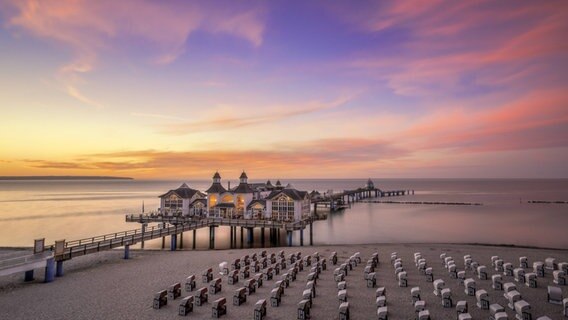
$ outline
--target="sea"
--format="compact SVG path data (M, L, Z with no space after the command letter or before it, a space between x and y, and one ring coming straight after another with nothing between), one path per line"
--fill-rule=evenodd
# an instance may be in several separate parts
M316 221L313 226L313 241L314 245L381 243L464 243L497 244L568 249L568 203L529 203L533 201L568 202L568 179L386 179L374 178L375 186L383 190L414 190L414 195L375 199L404 202L454 202L475 203L480 205L413 204L387 203L356 203L344 210L328 213L326 220ZM155 211L159 206L159 195L186 183L194 189L205 190L210 186L211 180L46 180L26 181L6 180L0 182L0 247L31 247L35 239L45 238L48 244L58 240L75 240L140 228L139 223L126 223L125 215ZM282 180L299 190L327 192L339 192L364 186L367 179L326 179L316 180ZM229 227L219 227L215 236L215 249L225 249L230 247ZM209 244L209 229L198 229L195 248L206 250ZM261 241L258 227L255 231L253 246L271 246L270 241ZM145 249L160 249L163 241L158 239L146 243ZM189 249L194 246L189 232L183 239L183 247ZM294 245L300 245L300 232L294 232L293 239ZM303 236L305 246L309 243L309 230L305 229ZM285 244L285 236L281 235L281 245ZM238 181L230 181L234 187Z

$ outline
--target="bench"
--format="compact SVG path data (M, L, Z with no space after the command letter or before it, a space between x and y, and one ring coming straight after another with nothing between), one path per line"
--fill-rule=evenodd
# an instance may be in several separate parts
M377 312L378 320L387 320L388 318L388 308L385 306L377 309Z
M201 288L196 291L195 301L196 306L200 306L207 302L208 300L208 289L205 287Z
M347 290L345 289L341 290L340 290L337 295L338 297L339 302L347 302Z
M483 289L479 290L478 289L476 293L477 307L483 310L488 310L490 306L489 304L488 295L487 291Z
M503 290L502 276L498 274L494 274L496 275L492 275L492 288L495 290Z
M205 283L209 283L213 278L213 273L212 268L208 268L202 272L202 282Z
M216 294L221 291L222 287L221 282L222 282L221 278L214 278L209 284L209 290L211 294Z
M195 290L196 286L195 275L190 275L190 276L186 278L185 287L186 292L190 292L194 290Z
M415 301L420 301L421 299L420 292L420 288L418 287L415 287L411 288L411 296L413 305L415 303L417 302Z
M155 293L153 301L153 308L155 309L159 309L164 306L167 305L167 292L166 290L162 290L156 293Z
M227 313L226 299L227 298L223 297L214 301L212 305L212 317L214 318L218 318Z
M262 320L266 317L267 311L267 304L265 299L261 299L256 302L254 309L254 320Z
M168 295L168 299L174 300L181 296L181 285L180 283L176 283L168 287L167 293Z
M279 306L281 302L281 298L282 292L280 287L278 287L271 290L270 299L272 308L273 307L277 307Z
M367 275L366 284L367 288L374 288L376 285L376 273L374 272L372 272Z
M562 292L561 288L552 286L548 286L547 289L547 300L549 303L561 305L562 303Z
M537 277L536 273L526 273L524 276L525 279L524 279L526 286L530 287L531 288L536 288L537 286Z
M298 303L298 310L297 319L300 320L304 320L311 319L310 313L311 303L309 300L303 300Z
M526 301L524 300L520 300L516 302L515 301L514 308L516 314L516 318L520 320L532 320L532 316L530 304Z
M474 279L470 278L469 278L465 280L464 281L464 285L465 289L464 290L465 294L469 295L470 296L475 296L476 288L476 284Z
M348 320L350 319L349 310L349 304L348 302L344 302L340 304L339 309L339 320Z
M494 303L496 304L491 304L489 308L490 312L490 317L489 315L490 320L495 320L497 314L502 313L506 312L505 311L504 306L503 308L500 304Z
M178 315L183 316L185 316L194 310L193 309L194 297L191 295L182 299L180 302L178 310Z
M241 287L241 288L236 289L233 298L233 305L238 306L246 302L246 289L245 287Z
M450 288L445 288L441 290L442 306L445 308L452 308L453 306Z
M233 285L237 283L238 283L238 278L239 280L238 274L238 270L233 270L229 272L228 279L228 284Z

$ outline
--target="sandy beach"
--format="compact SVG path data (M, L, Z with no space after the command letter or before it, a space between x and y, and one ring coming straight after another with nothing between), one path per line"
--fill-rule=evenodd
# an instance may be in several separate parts
M36 281L29 283L23 283L23 274L0 278L0 319L164 319L179 318L177 312L180 299L170 300L166 306L159 310L152 309L153 294L176 282L184 283L187 276L196 274L198 288L206 285L201 282L201 271L211 266L218 277L218 264L223 261L231 261L247 254L258 253L263 249L241 249L237 250L198 251L132 251L130 260L122 259L123 251L117 250L74 259L65 263L65 275L51 283L43 283L43 270L36 270ZM332 251L336 251L340 263L359 251L364 262L355 267L346 277L351 319L376 319L375 288L367 288L363 275L365 263L375 251L379 253L380 264L377 269L377 286L385 286L389 319L413 319L415 316L410 294L411 287L420 286L422 298L433 319L456 319L455 308L443 308L439 297L433 295L433 286L414 266L414 252L421 252L434 271L434 279L443 279L452 292L453 303L463 299L468 302L469 312L474 319L486 319L489 315L489 310L480 310L476 305L475 297L467 296L457 279L452 279L444 268L439 256L443 251L454 258L460 271L463 267L463 255L470 254L474 260L488 267L489 280L479 280L473 271L466 271L466 277L476 279L477 289L487 290L491 304L496 303L506 306L507 302L502 292L491 289L491 275L497 273L491 267L491 256L496 255L517 267L519 256L527 256L531 267L533 261L543 261L548 257L555 257L557 262L568 261L568 250L536 249L528 248L445 244L369 244L361 245L267 248L269 254L284 250L286 255L300 251L304 256L318 252L327 259ZM260 298L269 300L270 292L280 275L270 281L265 281L263 286L247 298L247 302L240 306L232 306L232 297L236 289L243 285L243 280L234 285L227 284L227 277L223 277L222 292L209 296L209 302L203 306L196 306L189 317L198 319L211 318L211 302L221 297L227 298L227 319L252 319L254 305ZM531 305L533 318L546 315L553 319L562 319L562 306L547 303L547 285L552 284L552 276L549 271L544 278L538 278L538 288L530 288L514 281L513 277L503 276L503 282L514 282L522 296ZM322 272L317 283L317 295L313 302L312 319L338 319L337 287L332 275L335 267L328 262L327 270ZM308 270L304 269L285 291L279 307L267 307L267 319L296 319L297 306L307 281ZM408 275L408 287L399 287L390 258L392 252L397 252ZM568 287L562 285L563 296L568 297ZM509 318L515 317L513 311L506 308ZM193 294L182 289L182 297Z

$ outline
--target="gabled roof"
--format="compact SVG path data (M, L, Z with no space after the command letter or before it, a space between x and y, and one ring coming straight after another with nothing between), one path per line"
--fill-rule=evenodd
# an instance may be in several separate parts
M213 183L206 191L206 193L210 194L213 193L224 193L228 191L219 183Z
M231 190L235 193L253 193L254 191L252 187L249 184L245 183L241 183L233 190Z
M200 198L196 199L188 206L192 207L196 205L198 203L200 203L204 205L205 207L207 204L207 200L203 198Z
M181 198L185 199L189 199L192 198L197 192L199 195L203 195L199 191L191 188L185 183L183 183L178 189L170 190L164 194L163 194L159 196L160 198L165 197L171 194L171 193L175 193L177 195Z
M248 179L247 175L246 174L244 170L240 176L240 179Z
M221 179L221 177L219 173L218 172L218 171L214 174L213 179Z
M272 191L270 194L267 198L268 199L272 199L276 198L279 194L284 194L293 200L303 200L307 197L308 193L305 191L301 191L294 189L282 189L284 190L280 190Z
M266 207L266 200L262 199L257 199L252 201L248 204L250 205L247 205L247 209L249 209L253 207L254 205L258 203L265 207Z

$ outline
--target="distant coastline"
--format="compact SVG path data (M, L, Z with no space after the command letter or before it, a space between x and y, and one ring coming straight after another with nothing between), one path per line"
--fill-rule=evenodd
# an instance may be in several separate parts
M0 180L19 180L17 181L26 180L134 180L134 178L128 177L104 176L0 176Z

